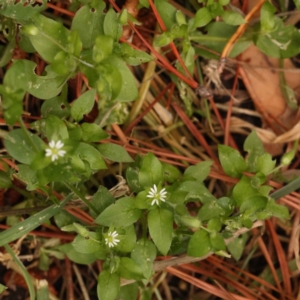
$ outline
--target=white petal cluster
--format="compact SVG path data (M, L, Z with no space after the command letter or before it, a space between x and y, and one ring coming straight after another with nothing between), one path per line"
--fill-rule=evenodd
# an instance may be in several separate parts
M119 234L115 231L111 232L108 232L108 235L106 239L105 237L105 244L106 244L111 248L117 245L120 241L121 240L117 239L118 235Z
M51 157L51 159L53 162L59 158L59 157L63 157L66 153L66 151L61 149L64 145L60 140L56 142L52 140L49 144L49 148L46 149L46 157Z
M157 187L154 183L154 185L150 190L147 196L149 198L153 198L151 205L157 204L158 206L160 201L165 202L165 200L167 193L164 187L162 190L158 191Z

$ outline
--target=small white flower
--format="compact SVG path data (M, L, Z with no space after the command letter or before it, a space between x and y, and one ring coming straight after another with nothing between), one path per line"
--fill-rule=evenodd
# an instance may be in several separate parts
M49 148L45 150L46 152L46 157L52 156L51 157L51 159L53 162L59 158L59 156L62 157L66 154L66 151L64 150L60 150L64 145L60 140L56 142L52 140L49 144Z
M158 205L159 205L159 201L165 202L165 200L167 193L164 188L158 192L157 186L154 183L154 185L150 190L147 196L149 198L153 198L153 202L152 200L151 205L157 204Z
M111 232L108 232L108 235L106 239L105 237L105 244L109 244L108 245L110 248L116 246L120 241L121 240L117 239L118 235L119 234L115 231Z

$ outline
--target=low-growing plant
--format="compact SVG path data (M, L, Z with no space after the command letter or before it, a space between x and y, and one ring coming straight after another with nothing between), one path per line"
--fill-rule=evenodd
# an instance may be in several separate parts
M97 291L99 299L111 300L122 296L121 277L131 284L130 299L135 299L139 288L146 290L145 282L149 281L160 265L155 261L158 255L185 255L190 261L199 260L213 254L227 257L231 255L238 259L242 254L243 246L236 237L273 216L283 219L290 218L287 208L276 203L278 195L270 195L272 187L267 184L271 175L282 167L289 164L295 155L297 145L283 157L279 165L268 154L254 131L247 138L244 143L245 159L236 149L220 144L218 150L220 165L207 160L191 166L183 171L169 164L162 162L151 152L145 155L136 155L134 160L122 146L107 141L108 133L102 128L106 125L125 122L127 115L128 103L137 99L138 91L134 77L128 65L135 66L152 60L151 55L120 42L124 25L131 25L138 22L124 10L119 13L112 8L108 9L104 1L81 0L74 3L79 7L69 27L65 26L62 21L49 18L41 13L46 7L46 1L34 6L23 0L16 3L6 2L0 6L1 30L7 41L0 62L1 67L11 64L5 74L0 90L3 112L7 127L16 126L20 128L0 132L8 155L2 157L1 164L3 169L0 173L0 187L11 188L13 177L26 185L27 191L38 194L39 205L49 206L21 222L12 223L10 228L0 233L0 244L18 261L9 244L27 234L53 217L56 224L63 231L77 233L72 243L40 247L40 268L46 271L49 266L49 255L62 259L65 255L71 260L80 264L91 264L98 260L103 260L103 269L99 274ZM196 46L206 46L215 51L221 51L238 25L245 23L241 14L232 10L229 1L208 1L189 20L166 1L155 1L155 7L167 29L155 39L154 46L161 47L180 40L182 50L175 70L172 66L168 69L180 77L171 77L179 89L190 86L195 89L198 84L182 75L186 70L193 74L195 55L212 56L210 52ZM274 16L274 7L267 1L261 9L261 22L247 31L243 39L236 44L231 53L234 57L241 52L253 41L268 55L283 58L295 55L300 51L295 37L299 37L299 32L293 27L285 27L281 19ZM125 165L126 188L120 193L113 193L101 184L94 194L87 192L85 183L92 179L95 174L107 168L107 161L118 162ZM206 188L205 181L212 168L223 172L232 178L232 185L223 197L217 198ZM41 106L41 117L27 127L22 118L24 98L28 95L44 101ZM93 223L82 222L64 209L66 204L80 200L86 205L88 214ZM86 84L72 103L68 100L68 81L80 72L86 79ZM39 69L36 63L28 59L18 59L10 63L15 46L30 54L37 52L47 65L44 70ZM27 271L23 268L23 272L30 290L31 299L35 299L35 292ZM93 123L86 122L84 116L90 113L96 106L98 114ZM191 110L191 102L181 92L187 110ZM18 163L10 170L6 159L14 160ZM221 16L224 22L214 22L217 16ZM222 39L215 39L222 28ZM141 5L148 6L148 1L140 1ZM206 26L207 34L198 29ZM265 47L271 41L272 47Z

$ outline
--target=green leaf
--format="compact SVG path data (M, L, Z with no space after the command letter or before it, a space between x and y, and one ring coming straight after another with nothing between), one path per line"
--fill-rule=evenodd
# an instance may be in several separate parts
M48 99L44 101L41 107L41 113L43 117L47 117L49 115L54 115L62 119L62 118L66 117L70 115L70 106L67 100L67 85L64 85L62 89L61 94L55 97Z
M117 95L116 94L116 100L120 101L121 102L127 102L135 100L138 96L138 92L136 82L134 77L129 69L123 60L114 55L110 55L108 59L102 61L101 63L104 64L106 63L111 66L118 70L122 78L122 81L121 88Z
M138 296L139 287L138 285L135 281L134 283L125 285L126 286L121 286L119 296L118 294L118 299L126 300L139 299L137 298Z
M222 14L222 18L224 21L226 23L230 25L240 25L245 23L245 21L243 17L238 13L233 11L224 11Z
M169 164L162 162L161 161L163 168L164 180L170 183L174 183L180 177L181 173L178 169L178 168Z
M24 33L28 35L31 42L33 46L43 59L50 63L54 61L54 58L58 52L63 51L67 52L68 46L68 42L69 30L60 23L44 16L40 14L35 14L32 19L33 21L32 25L36 26L36 30L33 35L25 31Z
M169 32L164 32L161 34L156 36L154 40L154 46L160 48L158 47L163 47L170 44L173 40L174 39Z
M25 235L47 221L62 209L69 200L71 199L72 195L67 196L60 204L51 205L51 206L33 215L25 220L20 222L0 233L0 246L7 244Z
M203 184L196 181L186 181L182 183L178 186L178 191L188 192L185 201L201 201L203 204L216 200L216 199ZM176 195L177 194L173 195L176 196Z
M236 202L238 207L239 207L250 198L253 197L257 196L261 196L258 191L258 190L252 187L251 182L251 178L247 177L248 176L243 175L239 182L236 185L233 190L232 195L233 198Z
M28 36L26 35L20 30L19 35L20 40L19 40L18 44L20 48L21 49L26 52L28 53L32 53L36 52L34 47L32 45Z
M34 71L37 65L33 62L28 60L17 60L13 65L14 72L11 72L6 74L4 83L7 85L13 85L17 88L27 91L34 96L41 99L48 99L57 96L61 91L67 79L68 75L59 75L52 71L51 65L45 68L47 75L41 76L36 75ZM17 82L20 81L20 83L16 84L16 79L18 79Z
M226 251L226 245L223 238L220 233L215 233L210 235L210 242L213 248L214 253L215 252L220 251Z
M148 0L139 0L139 4L146 8L149 8L150 5Z
M12 182L9 175L5 172L1 170L0 171L0 188L5 189L10 188L12 186Z
M47 66L45 69L46 76L39 76L34 73L34 70L36 66L35 64L29 61L25 61L23 60L25 68L26 75L25 77L27 81L28 86L27 91L32 95L40 99L48 99L56 96L60 93L68 78L68 74L66 75L59 75L52 70L51 66Z
M81 126L77 125L79 124L69 122L65 120L65 122L68 128L68 130L70 142L71 144L73 141L73 148L74 148L78 145L77 141L78 143L82 138L83 133L82 132Z
M131 225L127 227L126 227L121 230L119 230L120 232L118 238L120 238L120 242L116 247L119 252L126 253L131 253L133 250L136 244L136 232L134 226L135 225ZM125 234L124 232L125 230Z
M228 5L230 2L230 0L219 0L218 3L223 6Z
M0 95L2 99L2 102L3 112L5 120L8 125L13 125L18 121L22 114L23 110L23 99L25 95L25 91L20 89L18 90L14 90L6 86L2 85L0 85Z
M194 19L194 23L192 27L192 29L199 28L197 27L202 27L208 24L212 19L213 18L210 11L207 7L202 7L204 8L199 9L195 15Z
M147 195L148 194L147 191L142 191L140 192L136 195L134 204L136 208L143 209L148 209L149 207Z
M75 223L75 217L66 211L65 210L61 210L63 211L58 212L54 217L55 224L60 228L64 227L65 226L73 223L74 221Z
M31 66L36 67L36 64L32 62L25 60L16 60L12 65L5 74L3 82L4 85L8 87L12 90L14 91L21 90L26 90L27 88L27 84L25 70L26 69L25 64L30 65L31 63Z
M211 161L204 161L192 166L189 167L185 170L184 175L186 177L191 177L195 179L199 182L203 182L207 177L208 176L213 162Z
M99 251L99 249L103 249L106 248L102 245L100 243L98 239L99 239L99 234L92 232L90 232L88 237L84 237L78 234L73 241L72 244L75 250L80 253L93 253L97 251Z
M276 164L276 160L272 160L272 156L268 153L264 153L264 154L258 157L257 160L257 166L256 164L257 171L262 173L266 176L268 176L273 171Z
M116 12L111 8L112 9L109 9L105 16L104 21L103 27L104 33L105 35L110 36L115 40L117 40L121 37L122 33L122 27L118 20L118 16Z
M46 253L45 252L43 248L40 248L39 261L39 262L38 266L40 270L44 271L48 271L49 269L50 263L50 259L48 254ZM38 296L37 299L38 300L39 300Z
M38 180L36 175L36 171L32 170L29 165L25 165L21 164L23 165L17 165L18 167L18 171L16 175L16 177L27 184L27 188L25 188L29 191L36 190L38 187Z
M110 143L104 143L106 144L102 144L97 147L102 156L103 156L108 159L115 162L133 162L133 160L126 150L125 150L122 146Z
M200 45L204 46L210 49L210 50L214 50L221 53L223 49L231 37L237 30L237 26L230 25L223 22L213 22L207 25L206 28L207 34L204 35L200 33L194 34L190 34L190 40L196 42ZM243 39L239 39L230 52L229 57L235 57L241 53L249 47L252 43L252 35L245 33ZM217 59L218 57L205 50L195 47L196 54L204 56L204 57Z
M200 229L200 230L194 233L190 240L188 244L188 250L187 252L189 256L196 257L202 257L206 255L211 251L212 251L212 246L210 241L210 237L208 233L208 232L203 229Z
M274 27L275 26L275 22L274 13L276 12L276 8L269 2L265 2L262 6L260 12L260 18L261 28L264 33L267 32L271 31Z
M202 221L206 221L216 217L218 217L224 214L225 214L222 208L218 205L217 201L213 201L206 203L202 206L198 212L197 217Z
M210 219L208 223L207 224L207 229L211 231L219 232L220 231L222 227L222 223L220 219L220 218L215 217L217 218L214 218Z
M126 24L128 20L128 12L126 8L124 8L121 12L118 19L120 23L122 26Z
M213 18L217 18L215 17L221 16L224 10L222 6L218 3L208 3L207 7L210 12L210 13L212 17Z
M244 248L248 238L248 234L246 233L232 240L227 246L230 253L236 261L239 261L244 251Z
M176 21L176 12L177 12L176 8L165 0L155 0L154 2L155 6L167 29L170 30L173 25Z
M133 50L132 56L122 56L126 63L132 66L137 66L143 63L145 63L153 60L153 58L148 54L146 52L134 49Z
M126 179L128 184L130 188L133 192L138 193L143 190L139 182L139 170L138 166L135 165L137 164L131 164L126 170Z
M93 60L97 63L101 62L104 59L111 55L113 50L113 44L114 42L113 37L106 35L101 35L96 38L94 47L93 48Z
M251 133L246 139L243 146L244 150L248 152L248 155L246 160L247 166L247 171L251 172L255 172L257 171L257 167L256 166L258 157L259 157L265 153L263 145L261 141L258 137L255 131L252 131Z
M190 215L184 215L179 217L178 218L178 222L190 228L194 228L199 229L201 227L201 223L197 218L193 217Z
M44 143L38 136L29 132L28 131L26 135L22 129L16 129L9 132L4 141L4 144L9 154L15 159L22 163L26 164L30 164L33 160L38 150L40 151L44 149L45 145ZM33 146L33 143L36 147L36 150Z
M76 251L71 243L69 243L67 244L61 245L57 248L61 251L72 261L78 264L81 264L86 265L94 263L97 259L96 255L93 253L81 253Z
M154 243L158 249L163 255L167 255L171 245L172 240L173 220L173 214L168 210L158 207L157 209L151 210L148 214L148 224L150 235Z
M129 197L125 197L120 199L113 204L108 207L96 218L95 223L105 226L113 226L115 227L128 226L132 224L138 220L141 214L141 210L135 208L134 203L134 198Z
M110 136L98 125L93 123L84 123L81 125L82 133L83 133L82 137L83 141L88 142L97 142L101 140L105 139Z
M260 211L264 209L265 209L266 205L267 205L268 199L267 197L259 196L253 196L255 197L250 197L245 201L242 204L240 208L240 212L242 213L246 212L248 214L252 214Z
M67 163L52 164L52 163L48 165L48 166L38 170L37 175L39 182L41 185L45 185L52 181L54 182L69 181L70 181L73 175L72 173L71 166Z
M185 203L185 200L188 194L188 192L182 191L174 191L169 194L168 202L170 202L176 204L181 204Z
M180 10L177 10L176 13L175 18L176 16L176 21L179 26L186 24L187 24L185 16Z
M18 2L7 1L5 2L1 2L1 7L0 14L9 18L12 18L18 20L18 21L23 20L27 20L31 18L34 15L44 10L47 6L46 7L47 0L43 0L41 5L36 5L36 3L34 2L29 2L26 0L22 0Z
M66 124L59 118L53 115L49 115L44 119L39 120L32 124L30 125L34 128L40 133L44 135L49 139L47 140L65 140L69 138L69 136Z
M153 261L155 260L156 256L156 248L154 244L150 241L146 239L142 239L138 241L137 240L135 247L132 251L131 253L131 257L135 263L141 267L143 274L144 278L149 279L151 276L153 272Z
M265 211L270 213L270 216L273 216L282 219L290 219L289 211L288 211L287 207L283 206L284 205L279 205L272 199L270 199L267 203L266 208L265 206Z
M298 0L293 0L294 3L297 9L300 10L300 1Z
M275 17L275 23L274 27L277 30L273 30L265 34L262 33L258 34L255 40L255 45L263 52L267 55L272 57L279 58L283 58L281 59L293 57L299 53L300 41L300 34L296 28L292 25L285 26L283 22L279 17Z
M234 211L236 204L234 200L228 197L222 197L217 200L218 205L223 209L223 213L225 213L221 215L224 217L228 217Z
M60 76L52 72L51 67L46 67L47 76L37 76L34 71L36 64L33 62L26 60L16 60L5 75L4 80L4 85L0 87L0 93L2 93L4 114L7 122L10 124L14 124L21 115L22 111L22 101L26 91L38 98L45 99L56 96L61 90L66 80L66 76Z
M13 39L8 42L8 43L0 53L0 68L1 68L7 65L11 59L13 55L15 47L16 47L16 41L17 40Z
M120 277L127 279L132 279L139 280L143 279L143 273L141 267L137 264L130 258L126 257L122 257L120 263L119 269L118 271L120 275Z
M122 78L121 74L117 68L108 63L110 57L115 57L112 55L106 59L97 67L97 70L100 74L104 74L98 80L96 85L98 93L100 97L100 101L98 103L98 109L101 111L108 106L111 101L115 99L119 94L122 87Z
M104 19L105 15L103 11L106 5L104 1L100 0L98 1L94 1L94 7L92 8L87 5L82 6L76 13L73 19L71 29L77 31L85 49L91 49L93 46L97 36L104 34L103 27Z
M60 51L55 55L54 59L51 64L52 70L56 73L60 75L66 75L70 76L77 68L79 64L78 60L71 54L64 51Z
M138 176L140 185L145 188L149 187L153 187L154 184L158 185L158 184L162 182L163 178L163 167L159 160L157 159L153 153L147 153L149 154L145 155L142 161L140 170L139 171Z
M120 288L120 278L118 274L116 273L111 274L108 270L103 270L100 274L98 278L97 293L99 299L104 300L115 300L119 292Z
M75 154L79 156L82 160L87 161L91 169L92 170L96 171L101 169L105 169L107 168L105 163L100 153L92 146L88 144L84 143L79 143L79 145L75 151Z
M97 192L93 195L93 200L92 198L91 202L100 214L101 213L108 207L116 201L115 199L108 190L108 189L103 186L100 185L98 188ZM91 210L90 209L90 213L93 217L97 217L93 214L96 214Z
M75 121L79 121L84 118L83 117L84 115L89 113L92 109L94 105L95 100L96 90L94 89L90 89L92 90L87 91L80 96L80 97L75 100L71 108L71 114Z
M243 158L238 151L228 146L222 145L218 145L218 149L219 157L222 167L225 173L230 176L233 177L239 178L246 169L246 163Z
M1 284L0 285L0 294L2 294L7 288L7 287Z
M284 154L281 158L281 164L284 165L289 165L295 157L295 156L297 152L298 144L298 140L295 140L292 150L291 150L286 153L284 153Z

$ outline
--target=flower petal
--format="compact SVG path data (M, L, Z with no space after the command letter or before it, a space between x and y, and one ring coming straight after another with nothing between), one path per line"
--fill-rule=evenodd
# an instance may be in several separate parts
M63 147L64 145L59 139L56 143L56 148L59 149Z
M60 150L56 153L60 156L63 157L66 153L66 151L64 150Z
M52 158L51 159L53 162L58 159L58 155L56 154L52 154Z
M52 150L51 149L47 149L45 150L46 152L45 156L47 157L52 155Z
M49 146L50 148L54 148L55 146L55 142L53 139L51 142L50 140Z

